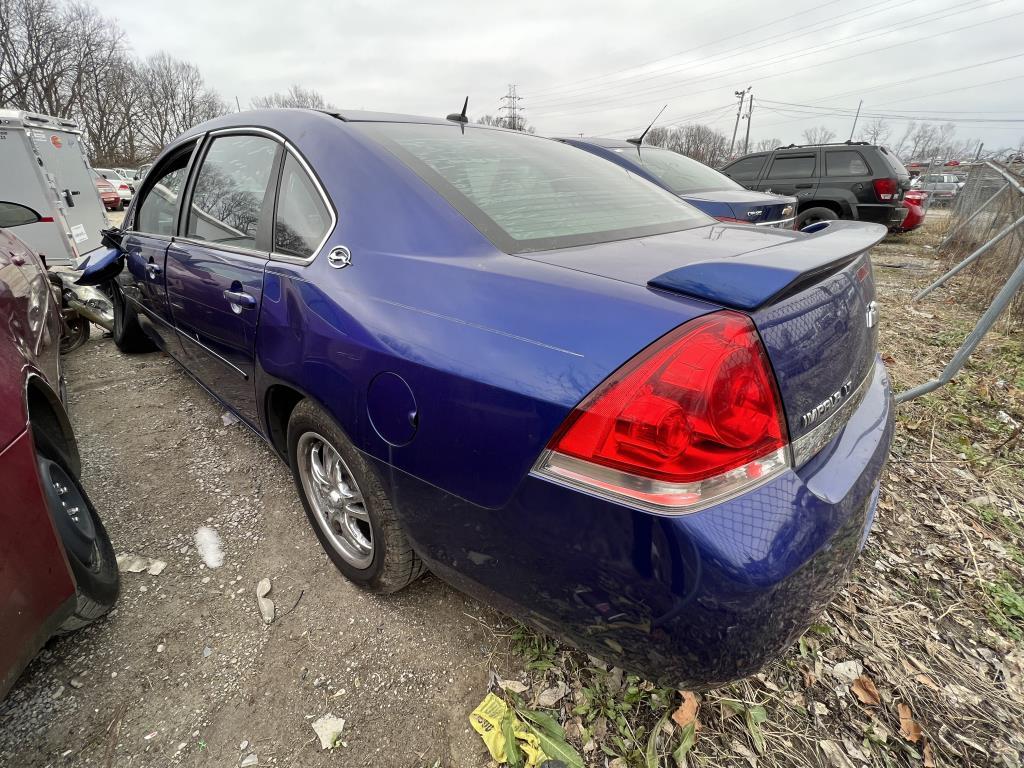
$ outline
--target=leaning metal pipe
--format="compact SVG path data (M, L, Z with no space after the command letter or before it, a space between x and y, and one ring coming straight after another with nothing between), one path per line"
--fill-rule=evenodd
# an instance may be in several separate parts
M107 315L96 309L75 299L67 300L67 306L74 311L91 322L102 327L107 330L113 332L113 315Z
M917 302L982 256L985 253L1000 242L1024 222L1024 215L1008 225L995 236L977 249L966 258L913 297L912 301Z
M898 394L895 399L897 403L902 403L928 393L950 382L963 366L967 359L988 331L1024 284L1024 259L1022 259L1006 283L996 296L993 301L939 377L919 386ZM1017 222L1024 221L1024 217Z

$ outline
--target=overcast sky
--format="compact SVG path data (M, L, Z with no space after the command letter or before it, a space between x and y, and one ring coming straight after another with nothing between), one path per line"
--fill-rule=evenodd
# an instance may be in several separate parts
M571 0L493 4L452 0L374 2L179 0L173 3L126 3L102 8L118 20L140 57L164 50L198 65L209 84L232 104L237 95L244 109L252 97L284 90L293 83L316 89L338 107L437 115L457 110L468 93L470 117L496 113L509 83L517 84L527 119L540 133L627 136L640 131L663 105L669 105L658 124L705 122L731 135L736 117L736 91L752 85L755 100L750 142L775 136L788 144L809 126L826 125L846 139L860 98L865 112L936 121L956 119L958 137L983 139L987 148L1019 145L1024 133L1024 0L802 0L771 4L756 0L704 3L641 0L612 4ZM892 118L894 140L906 121Z

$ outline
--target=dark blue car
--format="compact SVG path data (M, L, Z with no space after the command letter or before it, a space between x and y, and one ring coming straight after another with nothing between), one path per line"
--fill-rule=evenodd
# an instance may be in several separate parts
M369 113L274 110L228 115L190 130L165 149L139 188L105 276L115 274L115 342L124 351L165 350L289 464L311 524L328 554L349 579L375 592L400 590L426 570L597 656L671 685L709 686L750 674L807 628L845 579L868 532L893 428L890 384L876 350L877 328L869 250L886 232L879 226L834 221L815 234L719 223L633 173L563 143L515 132L434 119Z
M655 183L720 221L790 229L795 228L797 199L793 197L751 191L714 169L676 152L650 145L639 146L625 140L596 138L564 138L559 141L578 147L614 163Z

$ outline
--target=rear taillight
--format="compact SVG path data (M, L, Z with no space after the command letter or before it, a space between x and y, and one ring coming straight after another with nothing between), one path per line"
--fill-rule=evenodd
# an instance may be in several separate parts
M888 201L896 199L899 189L899 184L896 179L888 178L879 178L872 181L877 198L881 201Z
M130 187L126 184L120 184L119 186L119 190L129 192L131 191Z
M747 316L723 310L683 325L628 362L576 407L550 442L533 470L538 474L603 495L667 513L689 512L719 502L766 481L789 465L786 430L775 378L756 330Z
M729 223L750 224L751 222L731 217L721 216L716 216L715 219L721 222L725 223Z

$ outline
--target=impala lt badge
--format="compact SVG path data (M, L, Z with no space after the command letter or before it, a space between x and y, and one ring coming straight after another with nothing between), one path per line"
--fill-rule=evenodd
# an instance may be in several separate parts
M832 412L839 404L849 396L853 389L853 384L851 380L842 385L842 387L809 411L801 416L801 426L805 428L815 423Z

